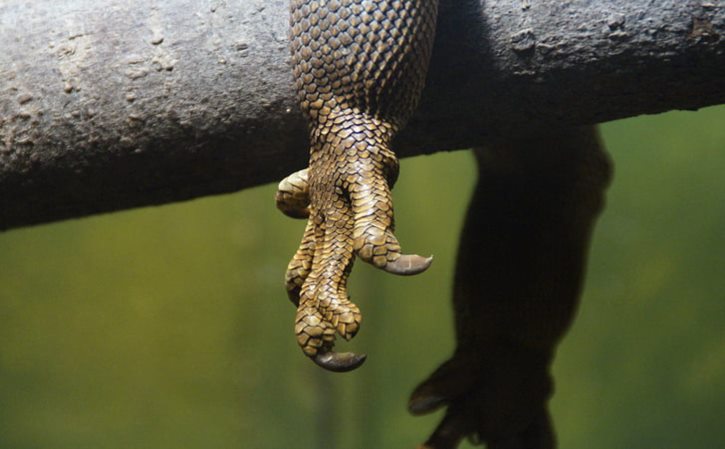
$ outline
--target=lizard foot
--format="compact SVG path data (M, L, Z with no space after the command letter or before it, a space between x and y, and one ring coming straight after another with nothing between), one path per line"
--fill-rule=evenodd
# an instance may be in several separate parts
M428 379L418 386L411 396L408 407L410 412L415 415L427 414L442 407L447 408L443 419L425 443L417 449L455 449L463 438L468 438L475 443L485 443L488 449L554 449L555 439L546 404L551 391L551 380L545 365L534 362L529 358L506 354L506 350L502 350L494 357L483 357L479 354L457 352L455 356L440 366Z
M346 279L352 264L351 217L343 214L336 216L337 220L323 226L310 217L308 169L294 173L283 180L278 187L276 198L278 208L287 215L296 218L309 218L300 246L288 265L285 281L289 299L298 307L295 328L298 342L302 349L316 364L330 371L343 372L355 369L365 361L365 356L352 353L339 353L332 351L336 332L348 340L358 331L362 316L356 305L349 301L346 291ZM314 263L316 251L322 252L324 248L326 253L332 250L337 254L326 266ZM318 282L319 276L329 276L329 282Z
M418 274L428 268L433 258L402 254L400 245L393 233L393 210L390 189L397 176L398 165L393 153L387 147L389 130L384 123L373 123L369 117L357 117L345 110L344 120L326 119L327 126L313 131L313 147L319 149L312 153L309 169L294 173L280 183L276 198L279 209L289 216L308 219L302 242L289 264L286 275L286 285L289 298L298 308L295 330L301 349L320 366L335 371L346 371L359 366L365 358L351 353L339 354L332 352L336 333L348 340L357 333L362 318L359 309L347 297L347 281L355 256L387 272L402 275Z

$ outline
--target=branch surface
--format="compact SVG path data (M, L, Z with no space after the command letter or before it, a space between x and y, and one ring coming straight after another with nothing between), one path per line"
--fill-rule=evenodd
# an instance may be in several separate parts
M33 0L4 0L0 8L0 229L233 191L277 180L306 164L306 126L294 100L287 48L287 1L273 0ZM444 0L428 83L417 115L395 142L398 155L408 156L484 144L525 127L582 125L675 109L693 109L725 102L725 4L722 0L700 1L678 0Z

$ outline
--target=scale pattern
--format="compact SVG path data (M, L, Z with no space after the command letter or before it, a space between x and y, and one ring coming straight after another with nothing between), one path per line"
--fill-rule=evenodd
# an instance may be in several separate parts
M355 255L379 268L398 274L415 274L427 269L432 259L414 255L403 255L394 233L393 207L390 191L398 175L398 162L390 146L391 141L413 112L424 84L433 40L437 10L437 0L291 0L291 47L293 72L300 105L310 123L310 160L308 169L291 175L281 183L277 196L278 207L289 216L309 218L300 247L287 267L286 284L290 298L298 307L295 329L298 342L305 353L324 368L341 371L356 368L365 358L349 354L332 353L336 333L349 340L358 331L362 317L358 308L347 298L347 281Z

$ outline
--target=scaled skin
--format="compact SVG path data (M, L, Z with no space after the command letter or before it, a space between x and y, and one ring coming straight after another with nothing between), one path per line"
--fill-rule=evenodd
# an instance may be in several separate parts
M309 218L300 247L288 267L286 281L291 300L298 306L295 329L298 343L306 355L325 368L335 371L352 370L364 361L364 357L349 353L339 354L332 350L336 333L348 340L358 332L362 317L356 305L349 301L346 290L347 279L355 256L386 271L397 274L416 274L426 269L432 260L416 255L404 255L394 233L393 207L390 191L398 175L398 162L390 146L392 139L413 112L423 87L433 41L437 11L437 0L331 0L323 1L291 0L291 45L293 72L301 108L310 122L310 161L308 171L291 175L281 183L277 198L278 206L289 215Z
M611 176L611 165L594 127L540 132L522 130L522 134L507 141L476 152L479 168L479 181L471 202L460 243L454 285L454 305L457 346L453 357L442 365L412 393L409 405L411 413L424 414L445 406L447 412L440 425L420 449L453 449L465 436L487 444L487 449L553 449L556 445L547 405L553 389L550 367L558 343L572 322L581 292L591 231L604 202L604 193Z

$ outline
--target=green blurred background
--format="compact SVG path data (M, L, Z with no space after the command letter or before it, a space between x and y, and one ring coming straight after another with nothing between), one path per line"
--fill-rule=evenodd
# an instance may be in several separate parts
M451 352L453 346L449 295L457 237L475 176L472 157L467 151L404 160L395 193L398 235L408 251L437 256L431 271L414 278L392 277L357 263L351 282L351 295L366 315L360 336L344 346L369 353L368 362L358 371L343 375L325 374L301 355L293 336L294 309L282 288L283 271L301 236L304 223L285 218L273 208L274 185L229 195L0 233L0 448L23 449L305 448L326 449L412 448L428 434L440 415L414 419L404 410L410 390ZM577 322L560 349L555 368L558 390L552 402L561 448L669 448L714 449L725 442L725 106L689 113L680 112L604 124L603 135L616 163L615 182L609 192L608 205L595 234L585 294Z

